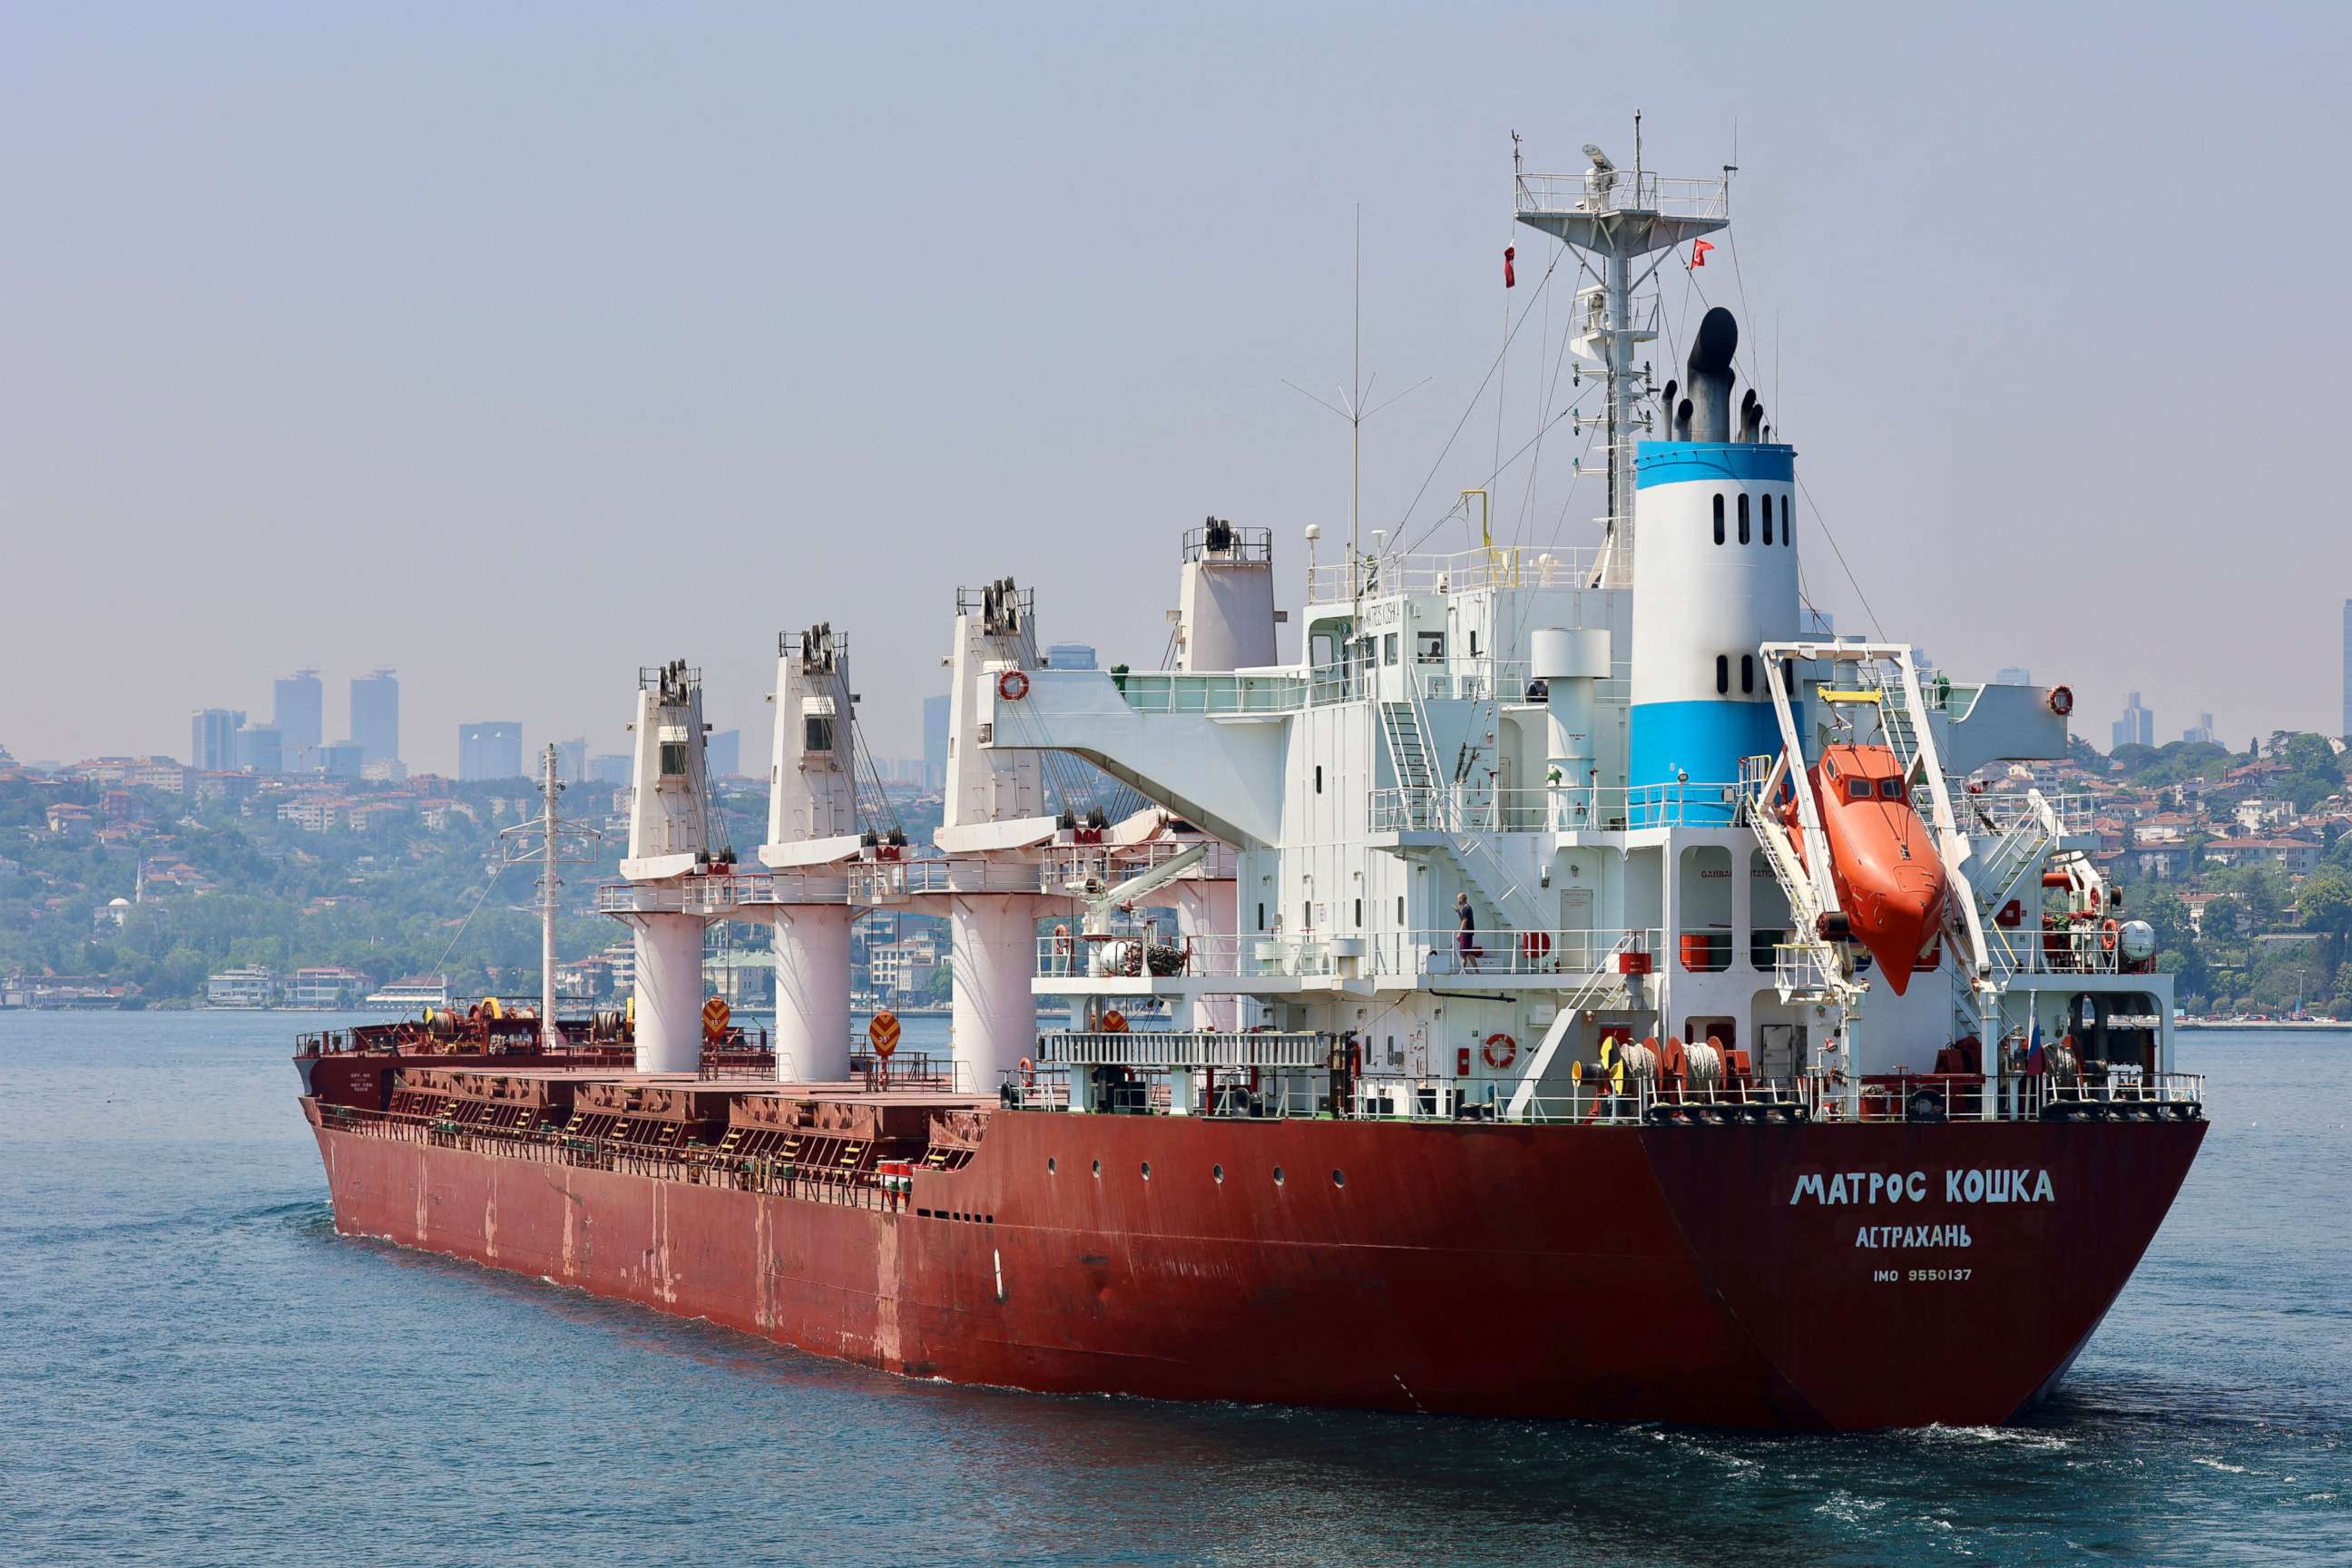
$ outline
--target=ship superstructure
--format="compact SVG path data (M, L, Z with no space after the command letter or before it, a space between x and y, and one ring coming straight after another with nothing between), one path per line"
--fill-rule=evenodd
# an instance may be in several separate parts
M1004 578L957 598L946 819L926 853L860 796L846 637L823 626L781 641L769 837L751 869L709 838L698 678L674 662L642 681L630 855L601 901L638 933L634 1014L553 1045L494 1016L422 1036L392 1027L312 1042L305 1079L342 1225L697 1314L891 1369L1027 1386L1469 1411L1848 1426L2006 1419L2063 1373L2151 1237L2203 1134L2200 1085L2172 1069L2170 985L2094 865L2085 803L1980 780L2064 754L2066 689L1953 683L1900 642L1841 640L1801 599L1798 458L1738 372L1738 321L1709 309L1662 385L1647 273L1728 219L1727 181L1664 181L1589 147L1585 174L1517 180L1518 217L1571 247L1585 275L1575 344L1603 387L1609 501L1594 550L1411 553L1378 536L1310 565L1296 661L1278 659L1270 533L1213 519L1181 542L1174 668L1146 672L1049 669L1037 653L1033 597ZM948 1060L893 1062L880 1035L853 1050L847 932L861 912L941 912L952 925L955 1032ZM780 993L772 1052L705 1007L700 926L720 917L774 923ZM1468 1292L1509 1353L1465 1352L1454 1323ZM1174 1027L1129 1026L1142 1003L1168 1007Z

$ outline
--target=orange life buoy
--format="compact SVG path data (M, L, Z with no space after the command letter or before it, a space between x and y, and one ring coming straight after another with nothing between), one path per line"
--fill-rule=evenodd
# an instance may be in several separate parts
M1518 942L1519 952L1523 961L1531 964L1540 963L1549 955L1552 943L1549 933L1541 931L1527 931L1520 934Z
M1017 669L1002 672L997 684L997 690L1000 697L1008 700L1019 700L1025 697L1030 686L1028 679L1024 672Z
M2103 921L2100 929L2100 946L2103 952L2114 952L2116 949L2119 938L2119 922L2111 917Z
M1517 1046L1515 1038L1508 1033L1498 1031L1486 1037L1482 1049L1483 1058L1490 1068L1499 1070L1509 1067L1516 1058Z
M1019 1070L1024 1085L1027 1087L1034 1087L1035 1083L1035 1067L1033 1059L1024 1056L1019 1060Z
M1104 1014L1100 1021L1101 1029L1105 1032L1115 1033L1128 1032L1129 1023L1123 1013L1114 1008Z
M2070 687L2060 685L2050 689L2047 700L2050 710L2058 716L2064 717L2070 715L2075 703Z

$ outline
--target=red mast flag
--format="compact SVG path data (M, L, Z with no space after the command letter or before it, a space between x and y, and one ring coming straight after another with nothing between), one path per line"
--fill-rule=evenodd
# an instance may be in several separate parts
M1507 289L1514 287L1516 283L1514 263L1516 252L1516 247L1507 247L1504 255L1505 267L1504 273Z
M1715 247L1712 243L1703 240L1696 240L1694 244L1692 266L1696 267L1705 267L1707 253Z

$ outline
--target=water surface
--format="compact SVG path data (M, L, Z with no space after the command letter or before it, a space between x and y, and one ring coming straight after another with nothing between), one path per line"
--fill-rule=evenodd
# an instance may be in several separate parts
M1892 1563L1922 1562L2335 1564L2352 1561L2352 1161L2347 1037L2196 1033L2181 1037L2180 1066L2209 1074L2216 1123L2179 1203L2140 1270L2056 1397L2021 1426L1849 1437L1794 1436L1047 1397L911 1382L811 1358L741 1335L332 1232L315 1148L295 1104L289 1037L317 1016L0 1013L0 1562L174 1564L919 1563ZM1465 1301L1465 1353L1507 1355L1511 1334ZM909 1042L932 1042L940 1021L914 1019Z

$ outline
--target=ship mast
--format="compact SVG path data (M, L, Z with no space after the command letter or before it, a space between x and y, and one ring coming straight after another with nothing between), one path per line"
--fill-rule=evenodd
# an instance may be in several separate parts
M541 921L541 1041L542 1048L552 1049L565 1043L556 1018L557 924L560 904L561 843L566 835L600 838L596 830L562 819L558 801L564 785L561 780L559 748L550 743L543 753L541 786L543 811L537 822L524 822L504 831L500 837L521 836L537 840L535 847L509 852L508 864L537 860L540 867L538 910Z
M1609 500L1602 555L1593 581L1598 587L1622 588L1632 585L1635 444L1642 423L1635 405L1649 391L1645 372L1635 363L1634 347L1657 336L1635 320L1634 295L1681 244L1727 226L1727 179L1663 179L1641 166L1639 114L1635 115L1635 167L1623 171L1595 143L1582 147L1591 166L1580 175L1525 174L1515 172L1517 218L1522 223L1552 235L1581 253L1584 274L1593 280L1577 291L1580 317L1572 347L1580 356L1599 363L1604 380ZM1637 278L1634 263L1662 252Z

